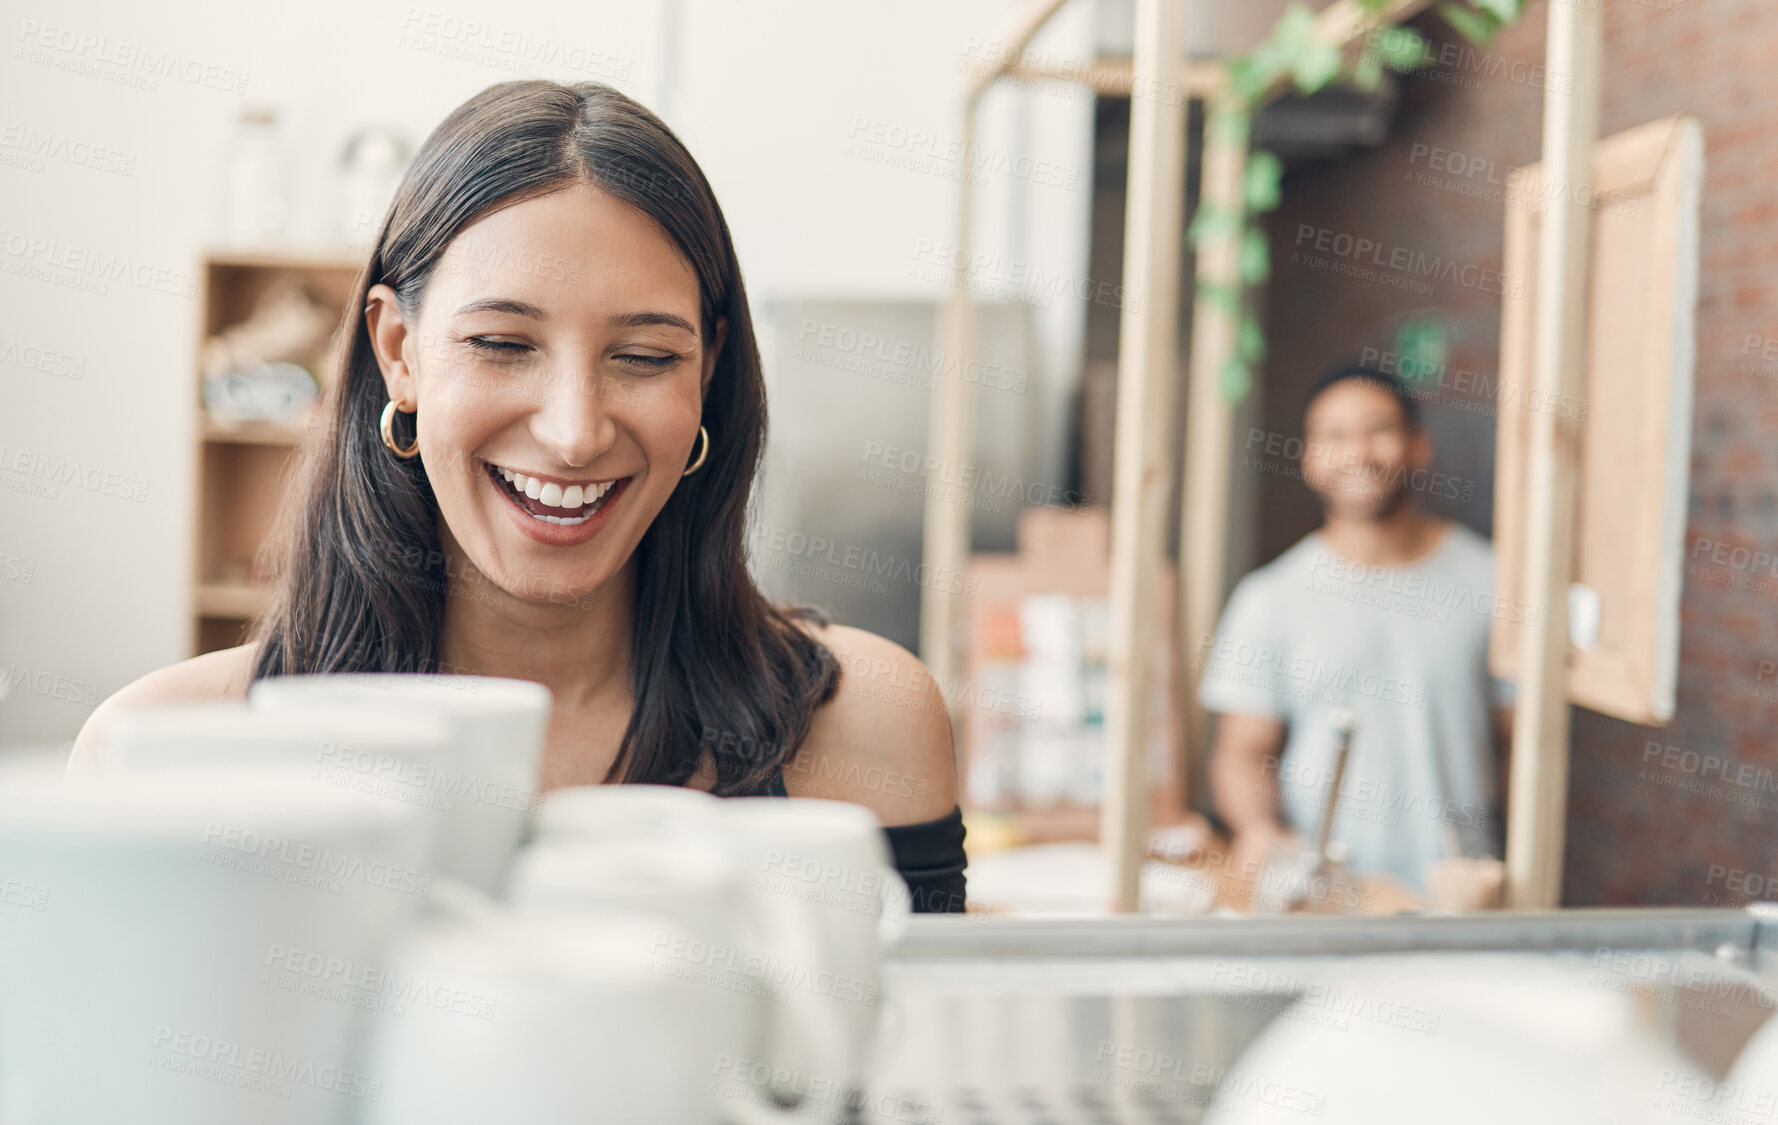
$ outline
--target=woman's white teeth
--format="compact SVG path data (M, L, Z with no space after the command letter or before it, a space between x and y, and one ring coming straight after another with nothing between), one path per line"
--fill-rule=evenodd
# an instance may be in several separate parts
M598 502L610 491L616 481L583 485L577 484L564 487L554 482L548 482L496 466L498 472L515 490L545 506L570 510L578 509L586 504ZM564 522L552 516L539 516L538 518L554 522ZM582 522L582 519L571 519L565 522Z

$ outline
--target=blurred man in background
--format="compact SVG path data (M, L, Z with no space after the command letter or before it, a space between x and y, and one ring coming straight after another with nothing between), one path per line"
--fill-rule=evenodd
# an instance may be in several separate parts
M1493 595L1493 558L1489 542L1456 522L1426 515L1416 499L1421 492L1458 497L1456 480L1431 471L1432 445L1410 390L1399 378L1363 366L1330 369L1314 384L1305 407L1301 475L1324 509L1323 526L1238 583L1204 659L1200 699L1218 718L1209 776L1216 809L1232 834L1236 859L1261 862L1318 834L1337 757L1335 728L1342 711L1355 715L1357 723L1331 835L1348 847L1355 872L1387 872L1414 889L1425 889L1431 867L1456 852L1470 857L1500 855L1497 806L1503 775L1506 685L1492 682L1486 664L1491 617L1501 611Z

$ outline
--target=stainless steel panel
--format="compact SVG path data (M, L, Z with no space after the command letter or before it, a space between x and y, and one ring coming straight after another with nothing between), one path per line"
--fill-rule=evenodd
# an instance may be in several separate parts
M859 1120L947 1124L1198 1122L1215 1106L1240 1110L1262 1096L1313 1098L1246 1082L1241 1054L1276 1019L1338 1030L1349 1024L1377 1027L1365 990L1384 997L1403 979L1493 981L1522 990L1575 988L1634 999L1650 1042L1719 1079L1778 1002L1778 912L1684 909L1563 911L1450 917L1220 919L1197 921L1132 917L1092 919L918 918L886 963L883 1035L873 1082L860 1107ZM1304 1101L1303 1116L1317 1116L1312 1100Z

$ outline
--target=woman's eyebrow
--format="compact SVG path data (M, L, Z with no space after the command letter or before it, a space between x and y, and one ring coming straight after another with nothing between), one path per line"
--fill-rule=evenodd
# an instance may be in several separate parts
M661 326L676 327L696 336L697 331L689 321L677 315L664 312L639 312L612 317L610 323L616 327L632 327Z
M547 314L543 309L525 302L506 298L485 298L467 303L456 310L455 315L481 311L509 313L538 320L548 320Z

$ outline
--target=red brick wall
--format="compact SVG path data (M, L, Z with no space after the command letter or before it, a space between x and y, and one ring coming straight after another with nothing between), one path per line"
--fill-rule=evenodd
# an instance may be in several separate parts
M1564 898L1568 905L1688 905L1778 898L1764 877L1778 877L1778 565L1755 562L1755 551L1778 557L1778 10L1767 0L1607 0L1603 128L1606 135L1680 111L1701 118L1707 138L1695 414L1687 550L1700 554L1684 585L1678 709L1669 728L1644 728L1575 709ZM1492 520L1492 385L1498 358L1502 253L1504 213L1498 194L1510 169L1540 158L1542 82L1563 80L1541 72L1547 8L1540 2L1486 51L1470 47L1432 16L1416 24L1450 52L1435 73L1405 77L1400 116L1389 143L1355 158L1293 171L1272 226L1275 272L1263 309L1273 349L1265 371L1267 429L1299 435L1302 393L1317 371L1338 359L1387 349L1398 323L1434 311L1447 325L1452 349L1438 401L1427 404L1441 470L1472 486L1468 501L1431 498L1428 507L1488 533ZM1416 281L1413 273L1336 273L1315 246L1335 248L1340 235L1372 240L1385 262L1394 251L1458 265L1456 280L1418 278L1430 292L1386 283ZM1262 557L1270 558L1316 524L1318 513L1300 483L1267 477Z

